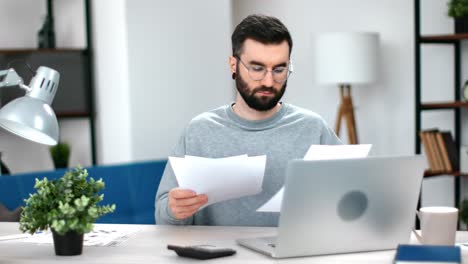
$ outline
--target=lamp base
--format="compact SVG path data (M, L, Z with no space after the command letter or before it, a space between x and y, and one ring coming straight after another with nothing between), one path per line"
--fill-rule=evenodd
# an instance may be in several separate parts
M348 134L348 144L358 144L357 133L354 113L351 95L351 85L347 84L340 85L341 101L339 108L336 122L335 127L335 132L339 137L340 133L342 119L344 119L346 123Z

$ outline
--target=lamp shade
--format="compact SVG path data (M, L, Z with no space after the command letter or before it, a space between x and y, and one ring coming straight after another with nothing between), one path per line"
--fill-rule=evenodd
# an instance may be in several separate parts
M324 33L319 35L316 40L315 66L317 79L319 83L349 84L358 83L369 83L373 82L377 79L378 65L378 55L379 37L378 33L366 32L344 32L342 33Z
M59 138L59 133L58 122L55 114L50 105L52 102L58 86L59 78L59 73L52 69L45 67L40 67L35 76L31 81L29 90L25 96L15 99L0 109L0 126L8 131L17 135L35 142L47 145L56 145Z
M51 107L40 100L26 96L24 96L9 103L0 110L0 126L8 131L17 135L35 142L47 145L56 145L58 141L59 132L57 119Z

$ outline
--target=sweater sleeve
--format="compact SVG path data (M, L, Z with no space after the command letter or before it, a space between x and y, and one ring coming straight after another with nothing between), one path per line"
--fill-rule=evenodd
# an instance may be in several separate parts
M167 225L193 225L193 216L185 219L176 219L168 206L168 194L171 189L178 187L178 184L172 168L169 162L166 165L155 199L155 220L156 224ZM176 147L174 152L174 156L179 157L184 157L185 153L185 133L180 139Z
M320 144L325 145L339 145L343 144L341 141L332 129L328 125L323 119L322 121L323 123L321 136L320 140Z

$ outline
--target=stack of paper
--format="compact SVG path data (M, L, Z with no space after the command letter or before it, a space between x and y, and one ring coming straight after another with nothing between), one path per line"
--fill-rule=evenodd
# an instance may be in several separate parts
M249 157L245 155L214 159L201 157L189 156L188 155L183 158L177 157L168 157L180 188L193 190L198 194L206 194L208 197L208 203L204 206L227 200L238 198L244 196L257 194L261 192L266 162L266 155L261 156Z
M304 160L319 160L340 159L359 158L366 157L370 150L372 145L368 144L364 144L362 145L311 145L304 158ZM282 187L269 201L256 210L259 212L280 212L280 209L283 197L284 187Z

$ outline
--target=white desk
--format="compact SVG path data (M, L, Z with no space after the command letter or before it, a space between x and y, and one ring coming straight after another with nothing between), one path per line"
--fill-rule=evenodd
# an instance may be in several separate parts
M135 234L127 241L117 247L84 247L82 256L64 257L55 256L53 245L40 245L10 241L11 242L0 242L0 263L89 263L210 263L302 263L357 263L361 264L372 263L392 263L395 252L394 250L365 253L345 254L315 257L296 258L276 260L237 245L234 239L241 238L276 235L276 228L242 227L216 227L194 226L182 227L170 226L138 225L141 231ZM195 244L211 244L233 248L237 251L236 255L228 257L204 261L200 261L179 257L172 251L167 250L166 246L171 243L184 245ZM0 236L18 234L18 223L0 223ZM468 241L468 232L457 232L457 241ZM462 250L464 263L468 263L468 247Z

